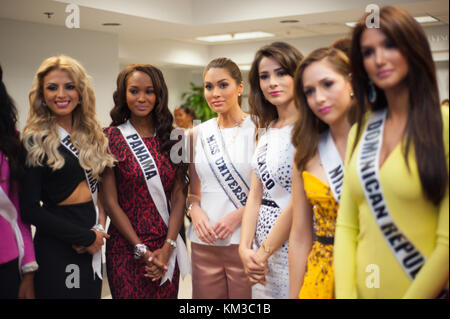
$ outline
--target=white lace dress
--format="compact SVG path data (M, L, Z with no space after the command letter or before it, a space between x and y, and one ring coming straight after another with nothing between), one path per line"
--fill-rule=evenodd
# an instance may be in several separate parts
M269 128L266 133L260 139L252 160L252 167L257 177L262 181L262 168L257 159L261 149L268 143L267 160L273 179L287 191L291 193L291 182L294 147L291 142L291 133L293 126L291 125L279 129ZM288 240L268 259L268 272L266 276L266 285L257 284L252 287L252 298L257 299L277 299L289 297L289 278L288 255ZM267 205L261 205L259 211L255 236L254 239L254 249L258 249L267 237L284 207L277 208ZM276 202L277 198L272 197L264 182L262 182L263 186L263 199Z

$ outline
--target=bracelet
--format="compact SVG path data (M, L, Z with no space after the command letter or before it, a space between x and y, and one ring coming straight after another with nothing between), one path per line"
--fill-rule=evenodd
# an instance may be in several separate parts
M36 261L33 261L21 267L22 274L30 273L33 272L37 271L39 267Z
M187 209L186 215L189 217L191 217L190 214L190 213L192 209L193 205L194 204L190 203Z
M144 256L147 251L147 246L144 244L136 244L134 247L134 254L133 254L135 259L140 259Z
M172 248L176 249L177 247L177 245L175 241L171 239L169 239L169 238L165 240L165 243L168 243Z
M100 224L97 224L91 228L93 229L103 233L107 233L106 232L102 225Z

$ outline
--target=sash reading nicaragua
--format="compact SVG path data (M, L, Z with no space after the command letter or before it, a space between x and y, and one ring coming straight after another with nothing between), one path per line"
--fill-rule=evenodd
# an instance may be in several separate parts
M425 258L409 239L406 237L396 225L388 209L382 189L379 174L379 160L383 134L384 124L386 116L386 109L373 113L370 117L362 137L361 147L358 154L357 161L357 169L361 185L370 208L385 240L395 257L398 263L410 279L413 280L425 262Z
M118 127L132 152L139 164L143 172L149 193L160 215L167 227L169 227L169 213L166 196L156 164L145 144L129 120ZM180 235L179 234L176 240L177 247L174 251L169 261L169 265L168 270L161 281L161 285L168 279L172 281L173 274L175 267L175 261L178 260L180 272L183 277L191 271L190 259L185 245Z
M0 215L7 221L8 221L11 226L14 233L18 248L19 256L19 260L18 265L20 270L22 262L24 255L24 243L23 239L17 220L18 214L16 208L7 195L4 191L0 185ZM22 274L22 271L19 271L20 275Z
M334 197L337 203L339 203L343 183L344 175L344 167L341 158L333 140L330 130L326 130L320 137L318 145L318 149L320 157L320 159L325 171Z
M210 168L226 195L237 209L245 206L249 190L249 186L237 170L230 159L225 146L222 136L219 131L218 125L216 119L213 119L203 124L200 139L201 137L202 146L208 160L208 163Z
M98 199L98 182L92 175L92 170L84 170L86 177L87 182L89 186L95 208L96 214L96 221L94 226L98 224L99 220L99 211L97 203ZM59 132L60 140L61 144L65 147L78 159L79 157L79 153L72 143L70 137L69 133L63 128L59 125ZM100 249L98 252L93 255L92 261L92 265L95 279L95 275L96 273L101 280L102 278L102 270L101 272L102 264L102 254Z
M283 210L289 203L291 194L274 179L273 172L276 171L276 165L280 156L285 156L272 149L275 143L282 143L277 138L271 135L272 130L268 130L261 138L260 143L263 143L262 146L257 148L257 164L259 173L261 177L261 180L270 195L272 200ZM263 141L264 138L267 141Z

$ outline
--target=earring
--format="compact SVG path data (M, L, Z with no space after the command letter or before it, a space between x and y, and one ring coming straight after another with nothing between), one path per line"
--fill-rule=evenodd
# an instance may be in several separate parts
M43 107L47 107L47 105L44 99L42 102L42 105Z
M239 93L238 96L241 97L241 93Z
M370 103L373 104L376 102L377 96L376 90L374 85L371 80L370 82L369 80L369 94L368 98Z
M350 97L353 98L354 98L354 92L350 92Z

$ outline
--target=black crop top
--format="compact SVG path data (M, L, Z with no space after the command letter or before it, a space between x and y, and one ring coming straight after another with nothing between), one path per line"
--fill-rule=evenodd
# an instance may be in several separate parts
M86 177L83 169L79 164L78 159L65 148L64 146L60 145L58 150L65 160L64 166L60 169L54 170L47 166L26 167L26 172L23 184L21 188L20 205L22 218L26 222L34 225L38 228L65 242L76 245L89 246L95 241L95 233L88 228L84 228L57 214L52 213L50 207L55 207L59 203L70 196L76 188ZM46 157L43 162L46 163L47 159ZM59 206L59 210L65 206ZM44 205L40 205L41 200Z

